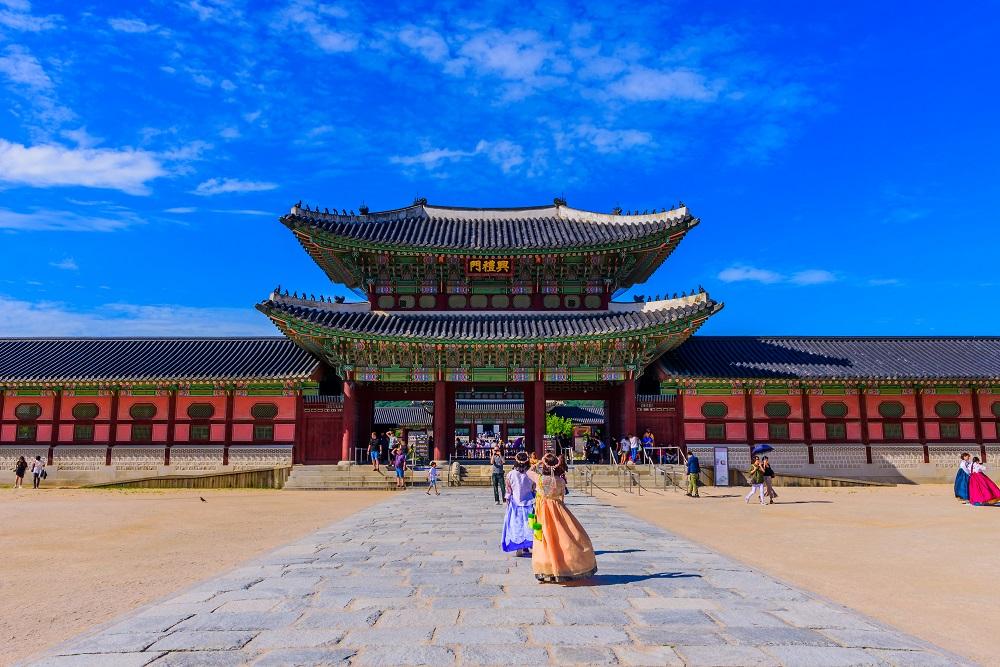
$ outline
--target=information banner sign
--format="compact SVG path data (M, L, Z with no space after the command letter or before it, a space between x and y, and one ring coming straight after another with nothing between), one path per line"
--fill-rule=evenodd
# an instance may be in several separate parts
M715 486L729 486L728 457L728 447L714 447L714 454Z

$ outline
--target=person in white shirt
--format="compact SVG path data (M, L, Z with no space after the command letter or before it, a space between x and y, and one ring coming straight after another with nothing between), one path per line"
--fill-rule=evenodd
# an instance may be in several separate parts
M32 463L31 467L33 478L33 488L38 489L40 485L40 481L44 473L45 467L45 463L42 461L40 456L36 456L34 461Z

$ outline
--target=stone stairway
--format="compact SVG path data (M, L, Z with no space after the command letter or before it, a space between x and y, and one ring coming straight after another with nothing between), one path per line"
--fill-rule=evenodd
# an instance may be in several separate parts
M385 490L394 488L396 483L393 469L384 467L378 472L373 471L370 466L351 464L323 465L294 465L284 489L315 490L355 489ZM407 471L407 485L413 483L425 484L426 480L426 471Z

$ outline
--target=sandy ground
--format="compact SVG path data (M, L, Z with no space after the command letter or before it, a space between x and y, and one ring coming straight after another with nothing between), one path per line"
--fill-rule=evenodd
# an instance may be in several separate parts
M2 575L0 579L0 638L4 646L0 664L12 664L139 606L186 587L351 514L386 497L384 492L324 492L258 490L149 490L129 491L52 489L15 491L0 488L0 522L4 536Z
M774 506L746 505L742 497L749 489L702 488L702 499L689 499L679 492L638 497L615 490L616 496L598 493L599 497L633 514L800 587L807 589L985 665L1000 665L1000 635L996 631L996 610L1000 600L1000 579L997 562L1000 546L1000 508L971 507L954 501L950 485L925 485L885 488L777 489L780 497Z

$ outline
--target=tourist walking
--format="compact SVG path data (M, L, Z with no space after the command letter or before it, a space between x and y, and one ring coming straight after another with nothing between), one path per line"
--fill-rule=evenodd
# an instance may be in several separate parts
M759 496L760 504L765 506L764 495L764 481L763 468L761 464L759 456L754 456L751 466L747 473L747 478L751 485L751 489L745 498L746 503L750 503L750 499L755 493Z
M513 469L505 476L505 500L507 504L501 539L501 549L506 552L516 552L517 556L530 555L533 544L533 531L530 525L529 517L533 517L535 513L535 498L534 483L528 472L530 463L527 454L520 452L515 455Z
M550 453L542 458L538 473L529 473L535 484L535 532L532 555L532 566L536 579L543 583L558 583L589 577L597 572L596 557L590 537L575 516L569 511L564 502L566 487L562 477L566 469L565 460Z
M768 457L764 456L761 461L765 491L765 495L769 499L768 504L773 504L778 494L774 491L773 484L773 479L775 474L772 467L770 465Z
M687 464L688 488L687 496L696 498L700 497L698 485L700 474L700 461L696 455L693 453L688 457Z
M971 455L967 452L963 452L960 457L959 467L957 471L954 486L954 493L956 498L965 502L969 502L970 498L969 491L970 479L972 470Z
M373 466L373 470L377 472L379 469L381 449L381 444L377 432L372 432L368 447L368 452L370 461Z
M396 488L401 489L405 488L405 480L404 476L407 466L405 453L400 446L393 450L393 464L395 469L396 481Z
M973 457L969 485L969 500L972 505L981 506L1000 506L1000 489L986 473L986 469L978 457Z
M23 479L27 468L27 463L24 456L20 456L17 461L14 468L15 476L15 480L14 487L15 489L22 488Z
M428 482L427 495L430 495L431 490L433 489L436 495L440 495L438 487L439 477L439 471L436 461L432 461L428 473Z
M630 444L629 438L623 435L619 442L619 465L626 465L629 456Z
M639 455L641 447L640 439L634 434L629 434L628 438L629 442L629 458L632 463L637 463L639 460Z
M491 454L490 463L492 467L491 479L492 483L494 496L496 505L500 505L504 494L504 458L502 453L498 448L494 447Z
M33 476L33 489L38 489L40 485L40 481L46 476L45 469L45 464L41 459L41 457L36 455L35 460L32 462L31 469Z

